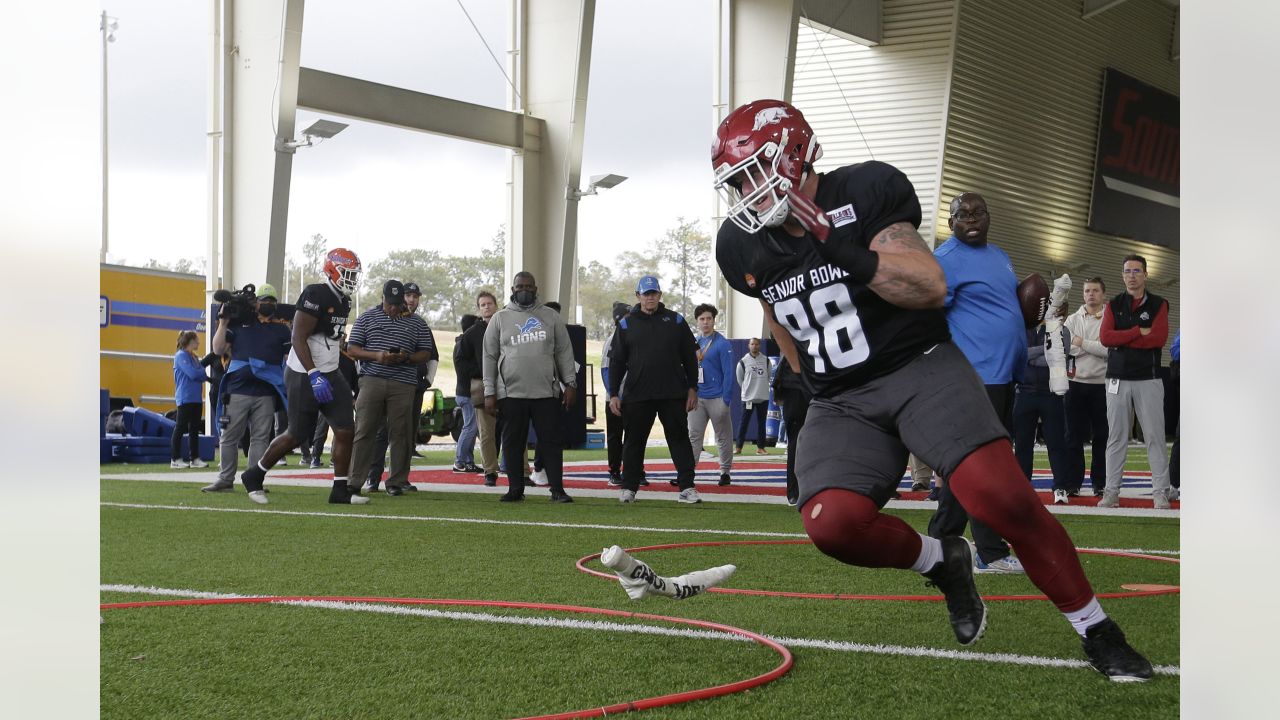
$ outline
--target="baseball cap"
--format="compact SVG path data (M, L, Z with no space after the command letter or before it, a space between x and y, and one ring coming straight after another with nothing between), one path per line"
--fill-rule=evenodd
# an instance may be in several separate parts
M404 304L404 299L405 287L399 280L388 280L383 287L383 298L385 302L389 302L393 304Z
M656 291L662 291L658 279L652 275L647 275L640 278L635 293L640 294Z
M268 283L264 283L257 287L257 298L261 299L269 297L278 300L278 295L276 290L272 284Z
M403 292L406 295L413 294L421 296L421 291L418 285L413 282L404 283Z

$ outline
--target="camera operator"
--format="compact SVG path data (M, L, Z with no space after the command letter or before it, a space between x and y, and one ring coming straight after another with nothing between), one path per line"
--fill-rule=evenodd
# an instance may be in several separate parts
M202 488L203 492L229 491L233 488L238 456L237 447L247 424L250 438L248 457L250 467L257 465L271 440L276 400L285 398L283 363L292 341L288 325L271 321L277 306L276 290L269 284L262 284L252 302L253 313L245 314L232 302L224 302L218 314L218 324L212 342L213 351L220 355L229 354L230 360L220 385L222 413L218 418L221 426L219 476L215 482ZM249 302L242 294L241 303Z
M348 484L349 455L354 424L351 389L339 370L340 341L350 312L351 296L358 288L362 266L356 254L344 248L335 248L327 253L322 272L326 281L305 286L296 303L291 339L292 347L286 363L285 382L288 400L289 427L274 439L258 463L250 465L241 477L252 501L266 505L267 499L262 489L267 469L302 442L310 442L315 428L317 411L323 412L334 433L332 456L334 475L329 502L335 504L365 504L369 500Z
M412 415L411 403L418 386L419 365L430 360L433 352L432 334L421 316L405 313L404 285L399 280L388 280L383 286L383 303L362 313L353 326L348 342L348 353L360 363L360 393L357 401L355 430L352 448L351 478L363 478L368 473L376 442L376 433L384 423L388 432L390 452L390 471L386 480L386 493L391 496L403 495L408 484L411 435L408 430Z

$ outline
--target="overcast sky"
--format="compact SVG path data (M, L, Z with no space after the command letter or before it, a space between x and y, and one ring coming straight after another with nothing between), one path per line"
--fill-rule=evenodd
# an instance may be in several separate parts
M597 4L582 177L610 172L630 177L626 183L580 203L580 260L608 260L625 247L642 245L676 223L678 217L701 218L708 231L711 200L708 160L714 3L664 0L641 3L606 0ZM111 0L102 7L119 20L118 40L109 47L111 260L140 264L151 258L167 262L205 255L208 0ZM492 237L504 221L507 150L344 119L352 125L337 138L294 155L288 234L289 253L300 256L302 244L315 232L358 251L367 262L395 249L418 247L456 253ZM455 0L362 0L307 0L301 52L301 65L494 107L505 107L506 80ZM487 44L501 60L507 46L507 0L462 0ZM296 127L307 127L319 115L300 110ZM465 219L488 214L493 221L475 225Z

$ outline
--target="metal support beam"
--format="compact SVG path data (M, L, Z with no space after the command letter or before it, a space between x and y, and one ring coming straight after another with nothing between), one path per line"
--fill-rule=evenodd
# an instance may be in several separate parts
M224 109L221 118L222 202L221 227L212 229L221 245L221 284L229 287L266 282L282 284L293 151L282 148L280 143L294 139L300 49L304 0L223 0L221 41L218 52L223 68L220 90Z
M1082 19L1088 19L1115 7L1126 1L1124 0L1083 0L1082 5Z
M721 13L717 33L725 47L714 50L728 61L727 97L717 97L712 101L723 108L723 115L740 105L757 99L772 98L790 102L793 84L800 3L796 0L731 0L727 13ZM730 337L763 337L765 332L763 312L757 301L728 289L721 279L720 297L727 316L727 329ZM724 214L717 206L716 215Z
M513 4L512 57L517 87L512 99L524 114L539 117L546 123L538 154L521 150L514 153L511 171L512 198L506 280L519 268L535 273L543 300L555 299L572 309L577 263L577 205L570 192L579 190L589 72L596 0L514 0Z
M537 150L542 121L523 114L381 84L304 67L300 69L297 100L298 107L330 114L514 149ZM536 125L532 132L526 133L525 125Z

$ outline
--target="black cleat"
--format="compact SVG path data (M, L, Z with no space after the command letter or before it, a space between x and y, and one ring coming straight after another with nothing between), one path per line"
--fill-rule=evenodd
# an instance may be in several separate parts
M256 464L251 464L241 475L241 481L247 491L259 491L263 489L263 485L266 473Z
M573 499L563 491L557 492L553 491L549 500L553 503L572 503Z
M524 501L525 497L523 493L519 494L513 494L509 492L500 497L500 502L520 502Z
M983 634L986 626L986 608L974 584L972 551L967 541L960 537L945 537L941 539L943 559L923 575L928 579L927 586L937 587L944 595L952 627L957 640L963 646L973 645Z
M1114 682L1142 682L1152 677L1153 668L1150 662L1127 643L1123 632L1111 618L1106 619L1088 628L1082 644L1091 666Z
M402 496L404 493L403 487L388 485L386 488L386 495L393 497Z
M622 485L622 478L620 474L616 472L610 472L608 480L608 485L614 487L618 487Z
M731 483L731 479L729 473L721 473L718 483L719 486L729 486Z
M343 504L360 505L369 503L369 498L360 494L358 489L353 488L349 486L341 486L332 489L328 500L329 504Z

